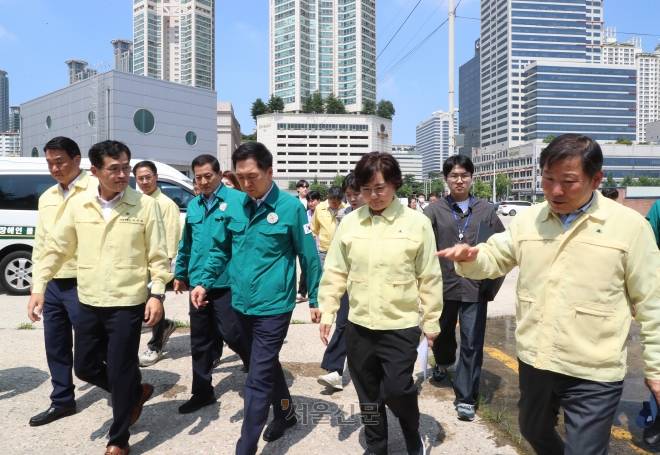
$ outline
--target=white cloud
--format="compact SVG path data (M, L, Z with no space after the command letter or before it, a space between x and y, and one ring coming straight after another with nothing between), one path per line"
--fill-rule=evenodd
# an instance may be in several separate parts
M6 30L4 27L0 26L0 40L4 39L8 39L13 41L17 39L15 35Z

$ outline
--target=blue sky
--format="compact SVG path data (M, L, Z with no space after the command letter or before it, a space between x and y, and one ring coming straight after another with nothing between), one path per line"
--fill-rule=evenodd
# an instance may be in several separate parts
M112 64L112 46L109 41L114 38L132 39L132 0L0 0L0 68L8 72L10 80L10 104L19 104L65 86L67 82L67 70L64 60L80 59L93 63L104 61ZM232 101L243 132L249 134L254 126L249 110L253 99L269 97L268 0L216 0L216 89L219 101ZM447 29L445 25L415 54L389 77L379 82L378 97L391 100L395 108L393 143L415 144L415 126L436 110L447 110ZM378 60L379 79L390 65L398 60L447 18L447 0L422 0L401 30ZM645 33L659 35L660 0L604 0L606 26L617 26L620 41L631 36L620 32ZM379 54L419 0L377 0L378 48ZM458 90L458 66L473 57L474 40L479 36L479 21L459 18L456 22L456 90ZM461 0L457 16L479 17L479 0ZM652 51L660 36L642 36L644 51Z

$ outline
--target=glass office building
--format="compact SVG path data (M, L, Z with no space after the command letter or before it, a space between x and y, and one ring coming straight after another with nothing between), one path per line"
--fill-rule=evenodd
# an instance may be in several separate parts
M417 150L422 156L422 173L424 178L427 178L429 172L442 172L442 165L446 159L450 156L449 135L449 123L450 117L448 112L438 111L433 113L431 118L419 123L416 128L416 146ZM455 133L457 132L458 126L455 121Z
M370 0L340 0L328 1L306 0L270 0L270 93L281 97L285 104L285 111L300 112L308 97L317 90L324 98L333 93L344 102L349 112L361 112L365 100L376 101L376 3Z
M524 141L543 139L549 136L558 136L565 133L576 133L588 135L599 141L615 141L620 138L636 141L636 98L637 72L634 67L619 65L601 65L539 62L527 67L523 74L522 97L523 106L522 129Z
M0 69L0 132L9 131L9 81L7 75L8 73Z
M458 132L464 135L464 146L459 149L459 154L465 155L471 158L472 150L480 147L480 92L479 88L480 84L480 70L479 39L475 43L475 53L474 57L464 64L459 67L459 105L460 111Z

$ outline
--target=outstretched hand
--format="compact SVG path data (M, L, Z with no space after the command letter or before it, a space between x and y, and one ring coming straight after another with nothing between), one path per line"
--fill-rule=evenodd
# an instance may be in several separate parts
M458 244L453 247L445 249L438 251L435 255L439 257L443 257L447 259L451 260L455 262L473 262L476 260L479 249L478 247L471 247L466 244Z

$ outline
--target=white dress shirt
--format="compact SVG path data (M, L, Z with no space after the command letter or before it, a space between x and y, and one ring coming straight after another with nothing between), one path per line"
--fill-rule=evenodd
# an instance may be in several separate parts
M97 197L98 202L101 207L104 218L106 222L109 220L111 214L114 209L118 204L124 193L124 192L118 193L111 201L107 201L102 198L100 194L100 186L99 189L99 194Z
M78 174L78 175L68 186L66 189L62 184L59 185L63 192L63 200L66 200L70 191L74 186L75 184L79 179L82 173L82 172Z

